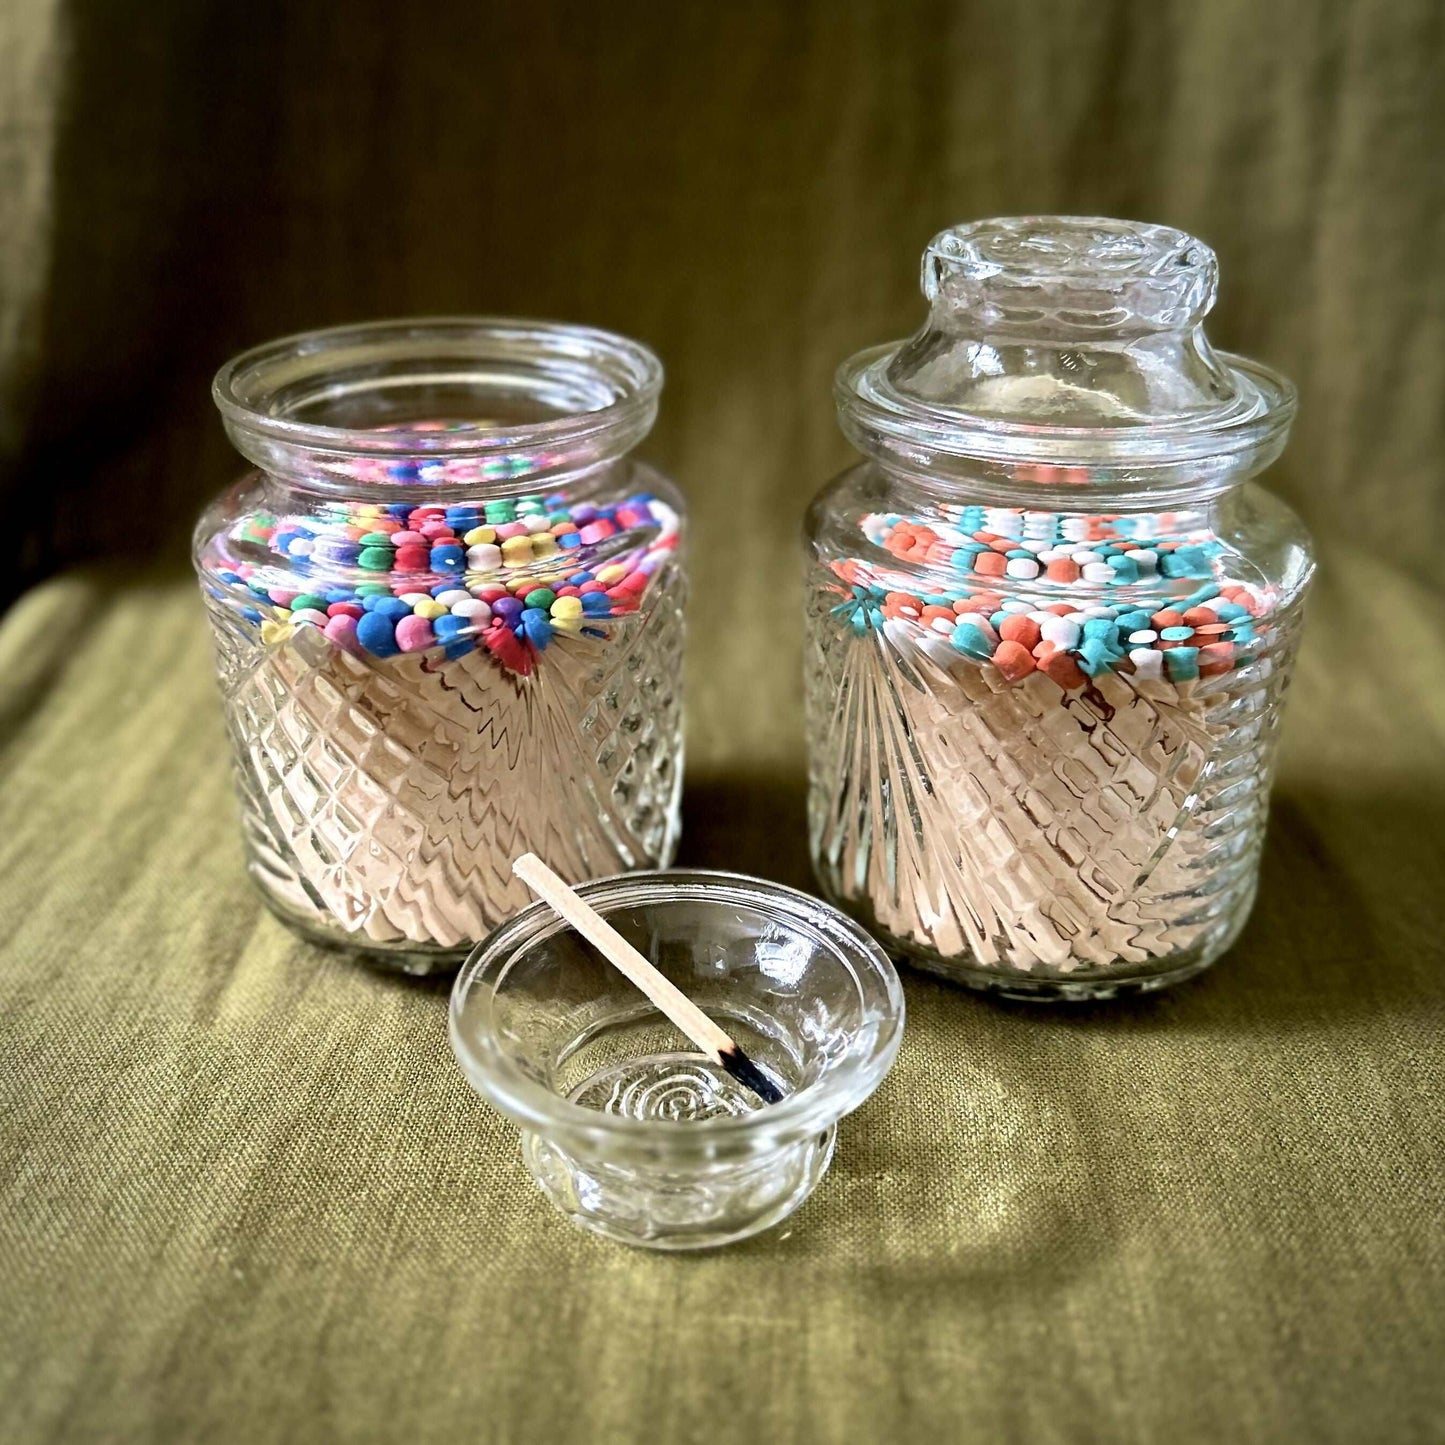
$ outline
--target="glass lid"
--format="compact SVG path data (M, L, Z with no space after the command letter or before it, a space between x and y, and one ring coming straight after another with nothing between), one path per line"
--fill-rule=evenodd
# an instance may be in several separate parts
M1266 465L1282 448L1296 402L1291 384L1267 367L1211 348L1202 324L1217 295L1216 255L1203 242L1170 227L1101 218L1031 217L990 219L953 227L934 238L923 255L922 288L930 308L925 326L911 339L854 356L838 372L836 391L843 429L861 450L924 472L967 472L960 460L1027 468L1082 469L1071 481L1104 486L1191 484L1195 490L1234 482Z

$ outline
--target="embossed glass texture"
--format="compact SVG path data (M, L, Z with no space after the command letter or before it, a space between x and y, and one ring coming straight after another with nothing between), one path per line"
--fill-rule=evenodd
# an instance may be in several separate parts
M217 501L197 528L196 562L211 620L251 873L271 909L304 934L416 973L455 965L489 929L529 899L508 866L516 854L533 850L570 881L669 862L678 836L681 774L682 504L667 481L628 453L654 420L662 370L645 347L586 327L447 320L385 323L291 338L236 358L217 378L216 395L232 439L257 468ZM379 598L403 619L357 636Z
M580 1226L629 1244L669 1250L705 1248L748 1237L786 1217L814 1190L832 1158L837 1122L868 1099L891 1065L901 1040L905 1005L896 972L881 949L856 924L816 898L742 875L677 870L587 883L579 890L645 957L723 1027L787 1095L769 1108L694 1048L633 985L542 904L532 905L475 950L456 981L449 1014L453 1048L473 1088L521 1127L524 1164L553 1205Z
M1212 350L1202 328L1218 282L1214 255L1198 240L1164 227L1077 218L1022 218L964 225L935 238L922 263L929 320L914 339L860 354L841 367L836 390L842 427L868 457L821 492L808 518L806 693L810 754L809 822L815 866L824 892L914 963L962 983L1024 997L1092 998L1172 983L1212 963L1240 932L1254 896L1281 713L1312 564L1308 537L1290 509L1249 480L1282 449L1295 400L1287 382L1258 364Z

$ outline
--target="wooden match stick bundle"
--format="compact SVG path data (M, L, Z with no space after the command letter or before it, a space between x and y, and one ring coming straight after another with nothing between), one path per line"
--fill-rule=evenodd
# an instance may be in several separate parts
M600 665L617 643L567 635L547 649L545 687L520 683L481 649L441 663L427 653L403 654L382 669L335 646L314 628L302 627L235 685L248 717L275 717L275 726L257 727L244 743L254 800L275 863L268 875L291 909L324 925L337 921L368 941L459 948L479 939L528 900L526 891L507 863L521 848L542 849L572 876L592 876L620 870L628 858L655 858L663 825L660 810L615 808L596 762L596 745L577 730L609 673ZM536 789L518 751L534 736L551 772L552 786ZM313 775L328 780L336 807L317 796ZM298 750L309 766L290 766Z
M1041 672L1016 681L892 620L877 646L848 649L838 685L826 694L844 700L823 722L837 755L836 776L857 780L866 791L838 790L827 825L839 892L864 900L881 928L946 958L967 957L979 965L1047 974L1144 962L1192 947L1205 926L1195 920L1198 861L1211 848L1206 819L1188 811L1188 800L1224 731L1214 716L1225 686L1215 678L1191 687L1107 672L1093 679L1089 693L1070 697ZM889 816L901 819L889 847L878 843Z

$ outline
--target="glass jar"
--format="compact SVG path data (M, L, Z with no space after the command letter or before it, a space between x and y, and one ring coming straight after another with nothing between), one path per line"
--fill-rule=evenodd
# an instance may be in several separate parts
M649 350L618 335L572 326L493 319L383 322L292 337L243 354L220 371L213 392L233 442L257 468L217 501L200 520L194 558L207 603L239 788L250 871L270 907L301 933L419 973L451 965L530 896L509 870L513 856L532 850L571 881L670 862L679 830L683 573L679 552L682 505L668 482L629 454L654 422L662 368Z
M1166 986L1210 965L1236 938L1253 901L1281 710L1312 566L1308 537L1292 511L1249 480L1281 452L1295 407L1292 387L1264 366L1210 349L1201 324L1216 295L1216 258L1201 242L1170 228L1103 219L1029 218L979 221L940 234L922 262L929 321L912 340L858 354L839 370L836 392L842 429L867 457L819 494L808 519L808 698L811 850L824 892L918 965L965 984L1026 998L1093 998Z

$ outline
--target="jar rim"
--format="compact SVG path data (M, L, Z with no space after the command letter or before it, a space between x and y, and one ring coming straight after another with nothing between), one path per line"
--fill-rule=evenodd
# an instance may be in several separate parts
M504 923L475 948L456 978L449 1005L449 1032L453 1051L474 1088L516 1123L550 1137L562 1133L594 1143L629 1143L665 1149L670 1156L706 1154L720 1146L750 1151L777 1148L821 1131L869 1098L893 1064L902 1038L906 1002L897 972L880 945L855 922L819 898L781 884L734 872L696 869L672 869L611 875L578 885L576 891L601 912L613 904L665 903L690 898L737 901L784 915L788 922L830 946L851 973L865 1014L878 1027L860 1032L819 1077L776 1104L744 1114L686 1122L637 1119L584 1108L545 1087L520 1068L494 1038L495 996L508 968L522 950L571 927L544 902L533 902ZM475 994L478 1014L471 1026L464 1026L463 1015Z
M281 452L330 459L421 455L443 459L482 458L540 450L596 449L609 432L620 439L612 455L634 444L651 427L665 373L651 349L618 333L571 323L498 317L441 316L390 319L296 333L250 348L227 361L214 376L211 394L241 452L265 467ZM456 431L405 423L386 427L345 426L296 418L292 412L319 399L332 401L387 387L403 391L410 376L420 383L450 377L484 389L506 383L536 397L556 414L525 420L490 422L484 418ZM428 363L451 371L405 370ZM359 373L350 381L337 379L345 367Z

